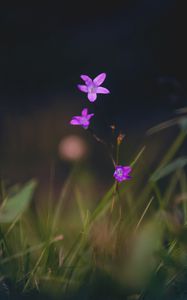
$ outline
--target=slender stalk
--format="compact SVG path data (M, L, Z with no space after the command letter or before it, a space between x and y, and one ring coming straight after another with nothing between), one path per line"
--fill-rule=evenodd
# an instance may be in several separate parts
M46 247L46 243L43 242L43 243L38 244L38 245L27 248L25 251L19 252L11 256L6 257L8 258L1 259L0 264L1 265L11 261L12 260L16 259L27 254L38 250L44 247L45 245ZM57 237L50 241L48 244L52 244L59 241L63 239L63 238L64 237L60 236L58 237Z
M151 205L154 198L155 197L152 197L145 208L137 224L135 228L134 233L136 233L139 227L142 222L144 217L148 210L150 206Z
M187 187L186 189L187 183L186 175L184 171L185 170L180 170L179 173L180 171L180 175L179 179L180 177L179 183L180 181L181 191L182 195L185 195L187 192ZM187 222L187 203L186 199L183 199L182 205L183 204L184 219L184 223L186 226Z
M164 157L159 164L156 170L156 171L162 167L163 167L169 163L172 160L176 153L179 149L184 141L187 135L187 132L181 131L180 132L180 133L173 143L169 148L168 152L166 153ZM141 199L149 197L150 194L152 190L152 185L146 185L146 186L142 193L139 201L141 202ZM152 175L151 173L150 177L150 179Z
M23 289L23 291L24 293L27 288L32 278L37 270L42 259L46 251L46 248L44 248L35 265L32 271L31 272L29 277L28 280L27 280L25 285Z
M155 183L157 182L151 182L152 187L155 192L156 195L158 200L160 209L164 208L163 207L163 198L162 198L160 190L157 184Z
M51 231L51 237L54 234L57 227L58 223L61 213L63 203L69 189L71 182L72 184L72 179L73 179L75 174L77 170L76 165L74 169L72 172L66 182L63 188L57 205L56 206L53 219Z
M116 165L116 164L111 151L110 150L109 145L103 140L96 135L93 130L89 127L87 130L91 133L92 137L98 142L102 144L105 148L108 154L111 159L114 166Z
M187 132L181 131L180 133L174 142L169 149L169 150L164 157L160 163L158 167L159 168L163 167L164 166L173 159L174 156L181 146L185 139L187 135Z

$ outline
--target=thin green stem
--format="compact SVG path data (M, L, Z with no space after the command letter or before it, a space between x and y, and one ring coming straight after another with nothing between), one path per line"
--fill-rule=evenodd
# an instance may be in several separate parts
M169 149L169 150L164 157L160 163L158 167L159 168L163 167L164 166L172 160L178 150L181 146L185 139L187 135L187 132L181 131L180 133L174 142Z
M176 153L178 151L185 139L187 134L187 132L181 131L180 133L173 143L170 147L168 151L165 155L161 162L159 164L156 170L156 171L162 167L163 167L169 163L172 160ZM152 186L147 184L141 195L140 201L141 203L141 199L149 197L152 190ZM150 179L152 175L151 173L150 177Z
M150 206L151 205L154 198L155 197L152 197L145 208L137 224L135 228L134 233L136 233L143 220L145 215L146 215L146 213L148 210Z
M159 208L162 209L163 207L163 203L164 203L162 198L160 190L158 186L155 182L151 182L151 185L153 189L154 190L158 200L159 204Z

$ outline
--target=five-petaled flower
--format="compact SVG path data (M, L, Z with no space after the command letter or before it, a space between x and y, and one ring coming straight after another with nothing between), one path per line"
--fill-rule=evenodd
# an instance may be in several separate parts
M95 115L93 113L89 114L88 113L88 109L86 108L84 108L81 113L81 116L75 116L71 119L70 124L73 125L79 125L83 127L85 129L87 129L90 123L90 119Z
M131 179L131 175L130 177L129 174L132 170L133 169L129 166L122 166L120 165L115 167L115 171L113 175L118 182L122 182L122 181Z
M97 94L109 94L110 92L108 89L100 86L104 81L106 77L106 73L102 73L100 74L92 80L89 76L85 75L82 75L80 76L83 81L84 81L85 85L78 85L79 90L88 94L87 96L90 102L94 102L96 100L97 96Z

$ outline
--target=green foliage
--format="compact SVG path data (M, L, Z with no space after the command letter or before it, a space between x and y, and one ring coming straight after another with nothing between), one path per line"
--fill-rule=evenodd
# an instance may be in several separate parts
M6 199L5 199L0 208L0 223L8 223L12 222L17 218L19 218L28 207L29 204L32 198L36 185L36 180L31 180L33 181L28 182L21 190L14 195L9 197L8 195Z
M181 117L183 118L180 118L178 122L179 124L179 125L184 132L187 132L187 118L185 117Z
M6 293L5 287L13 289L13 293L31 295L32 300L38 294L40 299L51 295L51 299L66 299L66 295L70 299L120 299L135 300L172 299L171 294L174 283L183 289L180 295L175 289L176 300L184 296L187 267L187 253L186 249L187 239L186 221L187 217L186 203L187 183L185 169L187 162L187 157L175 158L185 139L185 135L182 130L158 163L153 173L141 177L142 171L146 164L145 148L144 146L130 164L133 168L133 180L120 184L115 183L108 187L101 198L91 174L88 181L84 172L74 170L64 184L58 201L53 199L52 186L49 192L50 196L37 199L32 207L28 205L31 201L37 184L35 180L30 181L19 190L12 190L3 201L0 208L0 292ZM161 185L162 180L167 176L168 184ZM101 200L96 202L89 200L96 198Z
M187 163L187 158L185 157L181 157L176 159L167 165L161 168L160 168L154 172L152 176L150 177L150 181L154 181L155 182L171 174L172 173L185 167Z

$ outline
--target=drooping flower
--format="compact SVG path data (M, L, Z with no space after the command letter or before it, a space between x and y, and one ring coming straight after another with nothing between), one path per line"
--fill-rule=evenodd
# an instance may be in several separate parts
M129 180L131 179L131 175L130 177L129 174L132 170L133 169L129 166L119 166L121 165L115 167L115 171L113 175L115 179L119 182L126 181L124 180Z
M90 102L94 102L96 100L97 96L97 94L109 94L110 92L108 89L101 86L100 86L104 81L106 77L106 73L102 73L100 74L92 80L90 77L86 75L82 75L80 76L83 81L84 81L85 85L78 85L79 90L85 93L87 93L87 96Z
M70 124L73 125L79 125L83 127L85 129L87 129L90 123L90 119L95 115L93 113L89 114L88 113L88 109L86 108L84 108L81 113L81 116L75 116L71 119Z

